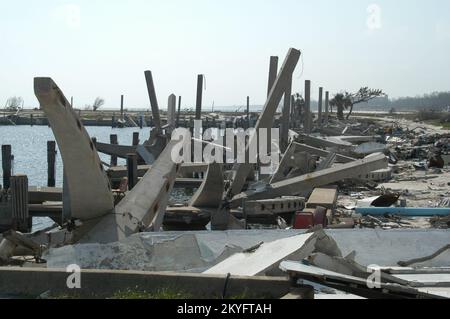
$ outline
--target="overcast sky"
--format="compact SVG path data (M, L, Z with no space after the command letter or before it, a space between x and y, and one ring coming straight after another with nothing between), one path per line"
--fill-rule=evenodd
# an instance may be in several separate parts
M33 76L51 76L69 98L74 95L75 107L83 107L99 96L105 98L107 108L119 107L121 94L125 94L125 107L142 108L149 106L143 70L152 70L160 106L165 109L170 93L183 96L184 106L194 105L197 74L206 74L205 106L230 106L243 104L249 94L252 104L263 104L265 100L269 59L270 55L279 55L281 64L290 46L299 49L304 53L294 75L294 91L303 93L304 79L310 79L313 84L313 99L317 94L319 85L330 91L356 90L363 85L383 89L392 97L421 94L441 90L450 90L450 0L395 0L375 1L353 0L263 0L158 0L72 0L9 1L0 0L0 108L12 96L23 96L26 108L39 106L33 92Z

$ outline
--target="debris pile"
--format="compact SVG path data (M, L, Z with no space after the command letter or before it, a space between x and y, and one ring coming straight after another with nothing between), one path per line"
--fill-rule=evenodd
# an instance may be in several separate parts
M243 131L233 125L253 123L247 107L247 117L222 118L218 136L204 139L199 132L208 127L196 126L203 119L221 120L216 114L201 113L203 76L199 76L195 122L187 128L178 130L180 111L176 112L176 96L169 96L167 124L162 123L152 73L145 71L154 124L149 140L140 143L138 136L132 146L102 143L89 136L78 116L53 80L49 78L35 78L35 92L57 140L64 164L65 177L63 190L29 191L26 178L18 179L8 210L13 221L28 220L32 209L47 212L57 223L56 227L28 234L13 231L5 234L0 245L0 261L9 264L20 261L29 266L27 255L51 269L78 263L82 268L160 271L186 271L209 274L227 274L249 276L289 275L293 277L364 297L424 298L448 295L448 259L438 259L447 254L450 235L444 230L449 228L450 204L449 133L425 124L413 129L411 121L372 117L341 120L333 118L327 91L324 104L320 91L318 117L314 117L311 107L311 81L306 81L304 98L291 98L292 76L302 52L291 48L280 71L272 58L267 101L255 124L255 132L281 126L280 139L265 140L255 135L245 136L243 146L237 133ZM189 201L175 203L171 195L176 185L196 185ZM383 268L374 289L367 288L367 278L374 274L367 267L373 263ZM251 146L262 139L268 148L256 147L263 154L253 157ZM107 171L97 152L111 155L111 166ZM214 160L206 162L196 157L195 150L204 155L209 151ZM442 268L407 268L413 264L428 263ZM228 137L222 135L231 123L231 146L226 143ZM31 204L28 199L29 194L38 194L41 199ZM127 167L117 167L117 158L127 159ZM244 160L237 154L227 154L230 149L241 149ZM413 259L406 267L398 268L398 261ZM284 108L281 116L276 113L283 96ZM268 163L260 159L271 156L281 160Z

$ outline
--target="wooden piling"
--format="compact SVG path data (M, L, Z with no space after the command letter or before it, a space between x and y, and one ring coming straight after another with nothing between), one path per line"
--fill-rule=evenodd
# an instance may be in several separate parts
M311 81L306 79L305 84L305 100L304 125L305 133L309 134L310 133L312 132L312 124L311 103Z
M10 182L12 170L12 150L11 145L2 145L2 160L3 180L3 188L5 189L9 189L10 187Z
M28 233L31 229L30 220L28 208L28 179L26 175L16 175L11 177L11 188L10 186L12 205L12 217L14 229L23 232Z
M197 120L201 120L202 107L203 87L204 79L204 75L198 75L197 88L196 110L196 114L195 119Z
M54 141L48 141L47 144L47 153L48 173L48 181L47 183L48 187L55 187L56 185L56 177L55 179L56 173L56 153L57 155L56 146L56 142Z
M246 110L247 116L247 129L249 129L251 124L250 121L250 98L251 97L247 96L247 106Z
M115 134L111 134L110 137L110 144L114 145L118 145L118 136ZM117 160L117 156L113 155L111 155L111 163L110 161L111 167L116 167L118 163Z
M32 114L30 114L30 126L33 126L34 124L34 115Z
M138 159L137 154L133 153L129 153L131 154L127 154L127 162L128 180L128 184L129 190L132 190L137 183L138 181L138 172L137 167Z
M135 146L139 145L139 132L134 132L133 134L133 138L132 145Z
M176 122L176 126L179 127L180 125L181 108L182 97L180 96L179 96L178 105L178 109Z
M124 95L121 95L121 119L123 122L124 118Z
M322 127L323 115L323 87L320 87L319 89L319 93L318 110L318 125L320 129Z

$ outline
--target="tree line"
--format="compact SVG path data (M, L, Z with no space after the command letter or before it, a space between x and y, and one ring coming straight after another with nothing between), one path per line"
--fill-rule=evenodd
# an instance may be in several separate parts
M361 107L373 108L394 109L398 111L402 111L429 110L447 110L450 105L450 91L448 92L434 92L429 94L425 94L420 96L410 97L403 97L392 99L386 96L377 98L374 99L365 104L362 104Z

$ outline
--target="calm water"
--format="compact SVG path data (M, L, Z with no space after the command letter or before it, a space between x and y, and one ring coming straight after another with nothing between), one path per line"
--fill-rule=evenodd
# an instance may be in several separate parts
M12 152L14 156L13 170L13 174L26 174L29 179L29 184L33 186L47 186L47 141L51 140L55 140L54 136L50 128L45 126L0 126L0 145L7 144L12 145ZM96 137L98 142L109 143L110 139L110 134L118 134L119 144L128 145L132 145L132 137L134 132L139 132L141 142L149 139L150 131L149 127L141 130L138 128L113 129L108 127L86 127L87 130L91 137ZM56 168L57 172L56 179L57 186L62 186L62 181L63 167L60 155L58 150ZM99 154L102 160L108 164L110 161L110 155ZM2 171L0 168L0 184L2 184ZM119 159L119 164L125 164L125 161Z

